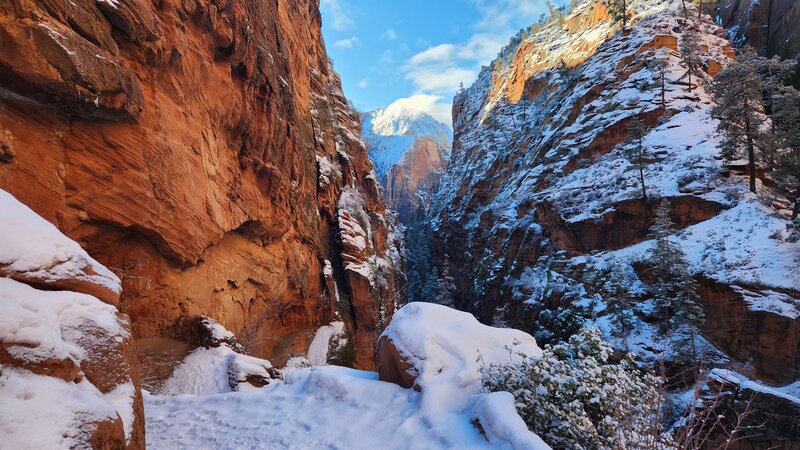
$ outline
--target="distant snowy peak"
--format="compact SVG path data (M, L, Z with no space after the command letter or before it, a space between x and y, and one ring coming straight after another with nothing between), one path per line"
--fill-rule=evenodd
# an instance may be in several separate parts
M386 108L377 109L367 114L363 126L364 136L406 136L418 138L423 137L433 138L443 146L449 148L452 141L452 131L448 125L438 121L425 112L394 104Z

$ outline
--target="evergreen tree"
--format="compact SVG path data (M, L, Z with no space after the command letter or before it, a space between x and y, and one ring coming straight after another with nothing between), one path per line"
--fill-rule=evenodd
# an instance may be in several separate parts
M700 37L695 32L690 30L684 33L680 46L681 58L681 63L688 69L684 76L688 76L688 90L692 91L693 87L692 82L692 75L695 74L697 76L699 70L702 66L702 61L699 54Z
M787 192L794 197L794 205L792 215L794 221L800 214L800 91L787 85L782 92L774 96L773 113L773 120L781 146L783 150L777 157L777 167L774 176L779 188Z
M660 93L661 103L662 107L666 107L666 82L667 66L667 61L663 59L655 59L648 62L649 67L653 72L656 76L657 80L654 85L660 88Z
M647 202L647 193L644 174L644 169L647 163L648 152L643 143L647 130L643 123L638 117L633 117L630 122L628 129L628 138L633 146L627 148L626 155L630 162L638 169L642 194L642 201Z
M408 226L406 236L408 296L409 301L415 301L434 302L439 296L439 282L436 268L433 263L431 246L432 240L432 229L426 220L424 207L420 206L411 222Z
M651 274L653 278L652 289L655 302L656 315L662 319L661 328L672 340L672 354L679 360L693 363L697 361L697 351L696 346L698 327L704 323L705 318L694 281L689 271L689 265L684 252L679 245L668 239L674 232L674 225L669 216L670 202L663 199L657 210L655 223L651 228L651 237L655 239L655 243L649 254L649 262L652 267Z
M569 338L568 342L544 348L542 356L534 358L524 357L518 362L490 365L482 368L483 384L490 391L514 392L517 410L529 428L555 449L581 450L643 449L654 450L677 449L670 437L662 432L656 420L658 409L660 379L645 371L640 370L630 356L617 363L612 362L613 347L601 339L599 329L586 328Z
M623 32L626 28L629 17L628 6L628 0L609 0L609 12L612 16L613 20L621 25Z
M715 77L712 87L712 94L717 105L712 112L720 121L717 129L724 134L719 147L723 158L730 161L739 158L742 145L746 148L750 181L750 190L756 193L756 167L757 149L763 149L763 138L761 130L765 118L758 113L762 91L762 82L757 70L757 57L752 49L745 49Z
M606 313L609 317L611 323L614 327L611 334L616 337L625 339L627 348L627 338L634 328L635 318L633 299L628 288L624 283L625 277L619 266L609 271L603 290L603 295L606 305Z

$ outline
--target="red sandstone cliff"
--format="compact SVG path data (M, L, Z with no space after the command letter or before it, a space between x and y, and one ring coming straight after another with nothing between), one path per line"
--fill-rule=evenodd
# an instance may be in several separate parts
M130 315L135 337L160 336L183 337L185 317L209 315L237 334L252 336L252 353L268 357L274 345L298 330L315 328L342 316L354 340L357 367L373 367L374 340L393 308L396 289L396 246L380 189L359 133L359 118L342 96L339 79L330 65L321 34L317 0L268 2L175 0L8 0L0 9L0 185L79 243L96 259L122 278L121 311Z

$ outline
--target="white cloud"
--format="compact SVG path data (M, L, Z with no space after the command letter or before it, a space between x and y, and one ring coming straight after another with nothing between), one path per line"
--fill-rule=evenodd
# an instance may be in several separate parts
M383 33L382 37L387 40L395 40L397 39L397 35L394 29L388 29Z
M368 87L368 79L365 78L365 79L360 80L357 84L358 87L362 89L364 89Z
M359 43L359 39L355 36L351 36L350 38L344 39L339 40L334 43L334 47L341 48L351 48L357 44Z
M345 31L351 28L354 24L353 20L343 7L340 0L321 0L320 7L324 17L331 20L331 28L338 31Z
M413 83L416 94L453 95L462 81L466 86L473 81L482 65L489 65L501 49L518 30L533 23L542 12L546 11L545 0L472 0L472 4L482 19L471 25L475 32L467 41L459 43L444 43L432 46L412 56L405 67L405 78Z
M410 97L402 98L398 99L386 108L387 111L398 111L404 114L411 115L408 113L420 112L427 113L439 121L452 126L451 111L451 106L449 102L445 103L442 96L418 94Z
M432 63L449 61L452 58L455 48L452 44L442 44L437 46L429 48L413 56L410 61L411 64L415 64Z

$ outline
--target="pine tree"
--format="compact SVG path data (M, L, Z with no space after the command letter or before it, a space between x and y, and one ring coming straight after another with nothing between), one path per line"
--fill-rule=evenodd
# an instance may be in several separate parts
M774 177L779 187L794 196L794 205L792 215L794 221L800 214L800 91L792 87L787 86L778 94L774 96L773 105L773 120L783 151L777 158L777 168Z
M745 49L715 77L712 87L712 94L716 105L712 114L720 120L718 130L723 133L723 139L719 147L723 158L730 161L738 158L743 144L746 148L750 181L750 190L756 193L756 150L763 148L761 128L765 119L758 112L762 91L762 81L757 71L757 57L752 49Z
M662 331L669 335L673 343L672 354L679 360L693 363L697 361L697 352L696 345L698 328L705 320L704 314L694 281L689 271L689 265L684 252L675 242L669 240L669 236L674 233L674 225L669 216L670 204L669 200L662 200L657 210L655 223L651 228L651 236L656 241L650 252L649 261L652 267L651 272L653 279L652 288L657 316L663 319L661 323Z
M433 263L431 246L432 238L432 229L426 220L424 207L420 206L411 222L408 226L406 235L408 296L409 301L417 301L432 302L439 297L439 282L436 268Z
M638 117L633 117L630 122L628 129L628 139L633 145L627 148L626 155L630 162L637 168L639 172L642 195L642 201L647 202L647 193L644 174L644 169L647 163L646 158L648 157L647 150L644 145L644 140L647 130L643 123Z
M687 72L685 76L688 76L688 90L692 91L693 87L692 82L692 76L693 74L697 75L702 63L699 53L700 37L693 31L687 31L683 36L680 46L681 58L682 56L681 63L687 68Z
M667 61L663 59L655 59L648 62L648 64L653 73L656 75L657 79L655 86L660 88L660 93L661 103L662 107L666 107L666 87Z
M606 313L609 317L611 323L614 327L612 334L616 337L625 339L627 344L627 338L634 328L635 318L633 299L628 288L624 283L625 278L619 266L615 268L608 272L607 279L603 289L603 296L606 303Z
M628 3L627 5L628 0L610 0L609 5L609 11L614 21L619 23L621 25L623 32L626 28L629 17L628 8L627 10Z

